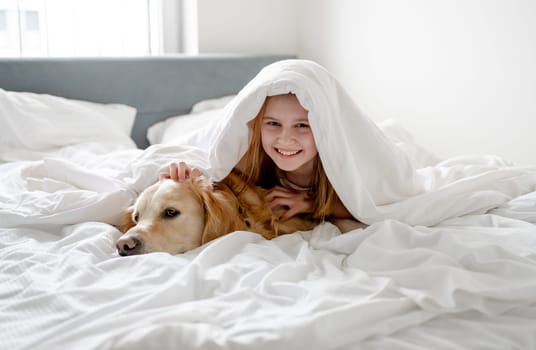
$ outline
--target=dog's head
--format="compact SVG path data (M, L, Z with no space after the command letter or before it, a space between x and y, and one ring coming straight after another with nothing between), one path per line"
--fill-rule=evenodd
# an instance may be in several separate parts
M136 201L134 205L126 210L123 224L120 228L124 235L118 240L116 245L119 254L123 256L140 254L152 252L167 252L173 254L186 252L235 229L231 222L236 218L237 204L235 198L225 191L216 190L212 183L202 176L181 182L168 179L162 180L143 191Z

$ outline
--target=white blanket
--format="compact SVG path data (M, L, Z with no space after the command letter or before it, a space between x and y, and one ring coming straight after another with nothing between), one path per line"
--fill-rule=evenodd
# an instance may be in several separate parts
M235 232L189 253L175 256L159 253L121 258L115 252L114 243L120 234L113 226L96 222L47 228L22 227L0 230L1 288L0 336L4 347L8 349L258 349L407 349L423 348L438 349L481 349L532 348L536 334L536 228L535 224L488 214L453 219L435 228L415 227L389 220L341 236L332 224L321 225L313 231L284 236L268 242L254 233ZM531 206L536 212L536 199Z
M181 146L154 146L144 151L134 149L108 152L76 151L34 162L14 162L0 165L0 347L8 349L313 349L533 349L536 339L536 196L533 169L513 167L494 157L464 157L443 161L432 167L429 154L410 142L408 136L391 127L391 139L386 138L366 117L362 116L338 86L322 69L311 63L300 63L302 75L289 72L293 79L270 81L274 68L284 73L293 60L267 69L227 107L227 122L220 125L218 136L207 149ZM113 245L121 233L114 227L122 212L144 188L157 180L159 171L172 161L183 159L217 177L224 176L243 152L248 136L243 124L255 111L266 94L286 91L289 86L311 112L311 123L328 173L345 204L360 218L375 224L343 235L331 224L325 223L311 231L282 236L270 241L250 232L234 232L188 253L175 256L160 253L120 258ZM354 111L356 116L343 115L346 125L339 124L333 111ZM311 87L298 89L297 81L303 78ZM389 161L367 157L385 155ZM321 94L316 85L329 88ZM365 143L378 147L361 149ZM412 225L416 222L436 225Z
M247 121L257 114L266 96L291 92L296 94L300 102L309 112L309 120L323 165L332 184L346 206L356 218L368 224L388 219L395 219L411 224L434 225L446 219L470 213L483 212L521 194L533 191L536 187L536 167L526 168L514 167L497 157L461 157L440 163L431 167L421 168L414 154L385 135L375 123L363 113L335 79L322 67L313 62L304 60L284 60L266 67L227 105L219 127L208 131L211 173L217 179L224 178L246 150L248 142Z

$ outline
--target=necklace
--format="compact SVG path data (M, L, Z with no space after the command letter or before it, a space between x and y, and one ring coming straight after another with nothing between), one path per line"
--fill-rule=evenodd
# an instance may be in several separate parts
M284 172L278 169L277 174L280 184L284 187L285 187L298 191L311 191L313 188L313 186L302 186L289 181Z

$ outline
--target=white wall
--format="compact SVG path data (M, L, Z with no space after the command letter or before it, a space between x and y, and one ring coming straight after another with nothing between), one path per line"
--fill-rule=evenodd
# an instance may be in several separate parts
M496 154L521 164L536 164L536 56L536 2L531 0L307 0L298 0L299 20L298 54L302 57L313 59L327 67L342 83L361 106L374 119L396 118L415 135L417 141L443 157L469 153Z
M336 76L365 111L375 120L395 118L414 134L416 141L443 157L470 153L499 155L521 164L536 164L536 45L536 1L528 0L198 0L199 22L199 52L297 54L301 57L316 60Z
M261 54L295 54L297 46L296 7L296 0L198 0L198 45L199 53L238 53Z

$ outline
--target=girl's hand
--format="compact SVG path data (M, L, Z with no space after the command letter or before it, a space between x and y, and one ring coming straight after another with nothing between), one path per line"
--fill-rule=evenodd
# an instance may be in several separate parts
M188 166L185 162L180 162L178 163L171 163L169 166L169 172L160 172L160 180L165 179L171 179L175 181L182 182L189 178L193 178L201 176L202 172L197 168Z
M308 192L300 191L295 191L279 186L275 186L266 193L265 200L270 203L270 207L273 208L277 206L284 206L289 208L281 217L280 220L286 220L300 213L310 213L313 208L312 200Z

